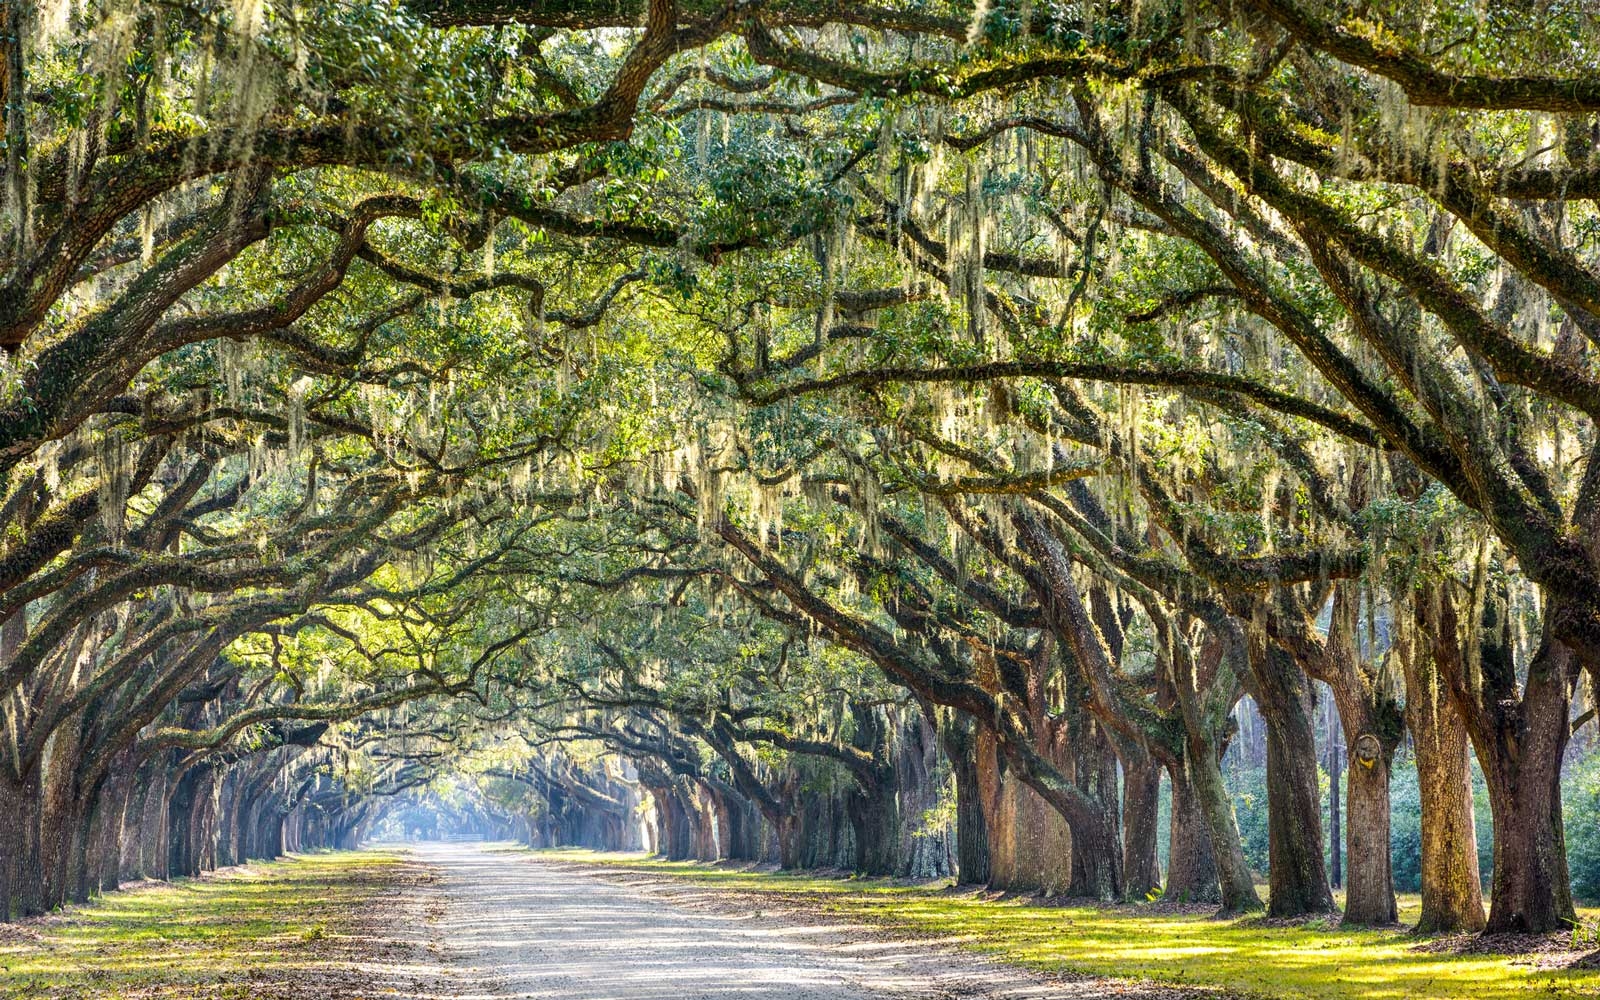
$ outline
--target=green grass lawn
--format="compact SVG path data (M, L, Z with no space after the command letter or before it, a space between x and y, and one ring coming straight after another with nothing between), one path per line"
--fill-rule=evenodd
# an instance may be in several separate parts
M1080 905L1043 905L1031 900L991 900L935 887L906 887L879 881L793 875L644 859L639 856L562 851L544 853L555 858L676 877L774 897L774 901L821 909L895 931L957 940L961 946L1036 970L1209 986L1261 997L1306 997L1321 1000L1446 1000L1526 1000L1530 998L1600 997L1600 972L1557 967L1572 956L1506 956L1418 951L1419 940L1401 931L1349 931L1323 926L1265 926L1257 919L1222 921L1199 916L1154 913L1143 907L1102 908ZM1415 920L1419 899L1402 898L1402 919Z
M393 853L364 852L301 856L280 862L257 864L200 879L112 894L61 915L0 928L0 998L140 998L196 998L268 1000L275 997L332 995L316 992L317 984L333 979L330 970L359 958L363 950L353 933L363 910L400 876L401 859Z

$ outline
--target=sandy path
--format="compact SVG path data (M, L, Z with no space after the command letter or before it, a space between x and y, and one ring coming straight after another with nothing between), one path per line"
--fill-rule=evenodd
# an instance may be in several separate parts
M1026 973L914 942L885 940L812 917L710 908L670 891L609 883L591 872L524 854L496 852L477 845L427 845L415 849L416 858L439 875L428 932L431 950L449 972L450 1000L805 1000L862 1000L886 997L920 1000L959 997L1054 1000L1058 998L1168 1000L1193 993L1098 982L1047 982Z

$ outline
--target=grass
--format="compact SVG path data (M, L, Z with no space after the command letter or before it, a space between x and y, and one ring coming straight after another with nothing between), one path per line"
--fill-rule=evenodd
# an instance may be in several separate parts
M564 850L547 854L560 859L663 875L775 897L774 901L825 911L901 933L954 939L960 946L1038 971L1153 981L1219 989L1261 997L1300 997L1321 1000L1531 1000L1535 998L1600 997L1600 971L1553 967L1552 956L1509 956L1418 951L1418 940L1402 931L1345 930L1324 925L1266 926L1258 919L1218 920L1200 916L1154 913L1147 908L1041 904L1035 900L994 900L938 887L896 885L882 881L833 878L644 859L640 856ZM1421 901L1414 895L1402 899L1402 919L1414 920Z
M303 856L231 870L201 879L110 894L88 905L38 921L0 928L0 998L103 998L107 1000L195 997L235 1000L317 995L316 986L334 963L351 957L356 918L397 875L401 859L392 853L362 852Z

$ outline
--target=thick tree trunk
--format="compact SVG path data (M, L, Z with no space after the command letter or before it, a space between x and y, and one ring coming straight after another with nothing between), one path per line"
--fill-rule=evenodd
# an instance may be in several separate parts
M1513 771L1501 763L1485 769L1493 818L1494 850L1490 911L1485 933L1546 933L1571 927L1575 920L1566 856L1559 789L1560 757L1558 753L1542 760L1525 760Z
M990 881L990 846L978 770L976 725L970 717L951 710L941 725L941 739L954 776L956 789L956 823L957 883L964 885L983 885Z
M656 797L663 808L662 825L665 854L669 860L688 860L696 857L700 842L698 809L685 793L679 781L675 779Z
M855 870L860 874L893 876L900 869L900 816L896 775L891 765L890 742L892 729L882 708L853 702L851 710L853 725L852 744L859 750L871 755L879 764L871 775L852 772L852 781L845 795L845 807L855 843Z
M853 787L846 797L846 807L855 843L855 869L857 873L872 876L894 876L899 868L900 817L892 779L885 778L866 787Z
M1372 736L1363 734L1352 745L1346 772L1348 805L1346 823L1349 864L1344 922L1353 925L1376 926L1393 924L1399 919L1393 887L1391 850L1390 769L1392 757Z
M1394 752L1404 735L1400 707L1363 664L1358 637L1361 603L1358 593L1346 585L1335 590L1328 636L1319 655L1308 656L1331 689L1337 712L1329 711L1330 761L1344 760L1346 807L1343 814L1346 896L1344 923L1352 925L1390 925L1397 921L1390 848L1390 768ZM1338 816L1336 783L1329 827L1336 830L1332 817ZM1338 842L1332 845L1337 860Z
M1343 852L1343 836L1341 810L1342 790L1340 786L1345 750L1337 712L1328 711L1327 770L1329 778L1329 807L1328 840L1330 851L1329 873L1330 885L1335 889L1343 887L1344 881L1342 858Z
M42 903L47 910L59 907L69 900L74 881L74 857L83 847L82 833L83 811L86 805L80 798L77 780L80 757L79 727L75 724L62 726L50 738L40 769L41 795L39 810L39 860L42 879Z
M1421 880L1422 910L1416 930L1420 933L1441 933L1482 930L1486 923L1481 885L1470 772L1469 741L1457 718L1449 722L1419 721L1412 724L1421 803ZM1456 709L1446 701L1434 706L1411 708L1408 698L1408 715L1432 715Z
M1204 818L1212 850L1212 857L1218 873L1222 915L1260 911L1264 908L1255 888L1253 875L1245 858L1232 800L1222 776L1216 748L1208 741L1190 732L1186 745L1188 772L1196 798L1196 806Z
M135 768L130 778L122 815L119 820L119 841L120 845L119 876L121 880L143 878L140 868L140 853L141 841L139 825L153 772L149 761Z
M1493 813L1494 859L1486 933L1546 933L1570 928L1576 920L1568 870L1560 789L1561 768L1569 735L1570 698L1566 679L1570 652L1548 638L1530 664L1518 727L1511 719L1502 719L1491 740L1481 742L1478 748Z
M1269 811L1269 916L1290 917L1328 914L1336 909L1324 868L1319 778L1315 740L1313 691L1309 680L1284 652L1263 643L1252 643L1251 662L1258 704L1267 728L1267 787Z
M894 730L894 774L898 788L899 838L897 876L924 880L952 875L954 864L954 832L948 823L930 824L927 820L930 815L939 815L949 793L948 786L939 780L941 755L937 728L925 711L916 711L900 718Z
M143 877L154 879L170 879L170 862L169 839L171 825L169 805L171 794L171 772L166 760L157 760L153 765L153 773L143 806L143 813L137 828L140 841L140 870Z
M1124 765L1123 833L1124 837L1124 877L1128 898L1135 900L1144 899L1162 885L1157 853L1159 803L1162 767L1147 755Z
M42 912L42 895L37 854L38 836L38 788L35 774L20 780L7 769L0 776L0 843L5 846L0 852L0 918L9 920Z
M76 902L85 902L97 892L114 891L119 885L122 824L128 793L132 783L131 753L123 752L93 779L86 802L82 803L79 841L74 847L72 867L69 873L71 898Z
M1118 767L1116 755L1104 730L1094 719L1086 714L1075 720L1072 737L1075 781L1099 806L1091 823L1072 830L1072 880L1067 894L1074 897L1121 901L1127 895L1122 864L1124 848L1118 804Z
M1172 804L1169 822L1169 857L1166 881L1163 891L1163 899L1182 903L1218 903L1222 901L1217 867L1214 859L1208 826L1192 783L1179 771L1169 774L1172 791Z
M1485 922L1470 771L1470 742L1459 706L1451 699L1439 668L1440 658L1459 659L1463 653L1455 635L1442 635L1433 619L1434 596L1425 594L1417 603L1417 624L1420 635L1415 641L1399 643L1407 687L1406 718L1412 737L1418 776L1421 811L1420 871L1422 910L1416 930L1420 933L1445 933L1482 930Z
M987 826L991 886L997 889L1058 895L1072 884L1072 832L1059 812L1009 771L992 732L980 725L976 741L978 781L983 801L982 813ZM1057 766L1070 771L1070 764L1062 759Z
M1450 695L1466 724L1486 781L1493 818L1494 864L1486 933L1547 933L1567 929L1576 921L1567 866L1560 789L1561 768L1569 738L1572 687L1580 673L1574 652L1553 637L1553 622L1573 613L1564 594L1547 594L1543 635L1537 651L1528 663L1519 698L1513 640L1503 595L1484 594L1481 624L1462 630L1448 591L1428 595L1426 612L1435 626L1435 663L1449 682ZM1451 649L1465 635L1465 641L1479 643L1476 669L1469 671Z

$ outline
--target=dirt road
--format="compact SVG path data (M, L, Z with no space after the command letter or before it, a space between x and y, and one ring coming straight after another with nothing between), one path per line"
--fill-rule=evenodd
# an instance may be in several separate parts
M1057 998L1165 1000L1194 994L1097 982L1057 983L923 943L883 940L851 927L804 915L750 910L747 904L718 905L706 890L616 884L578 866L467 844L416 847L416 858L439 874L427 929L431 950L448 973L453 1000L850 1000L885 997L924 1000L958 997L1052 1000Z

